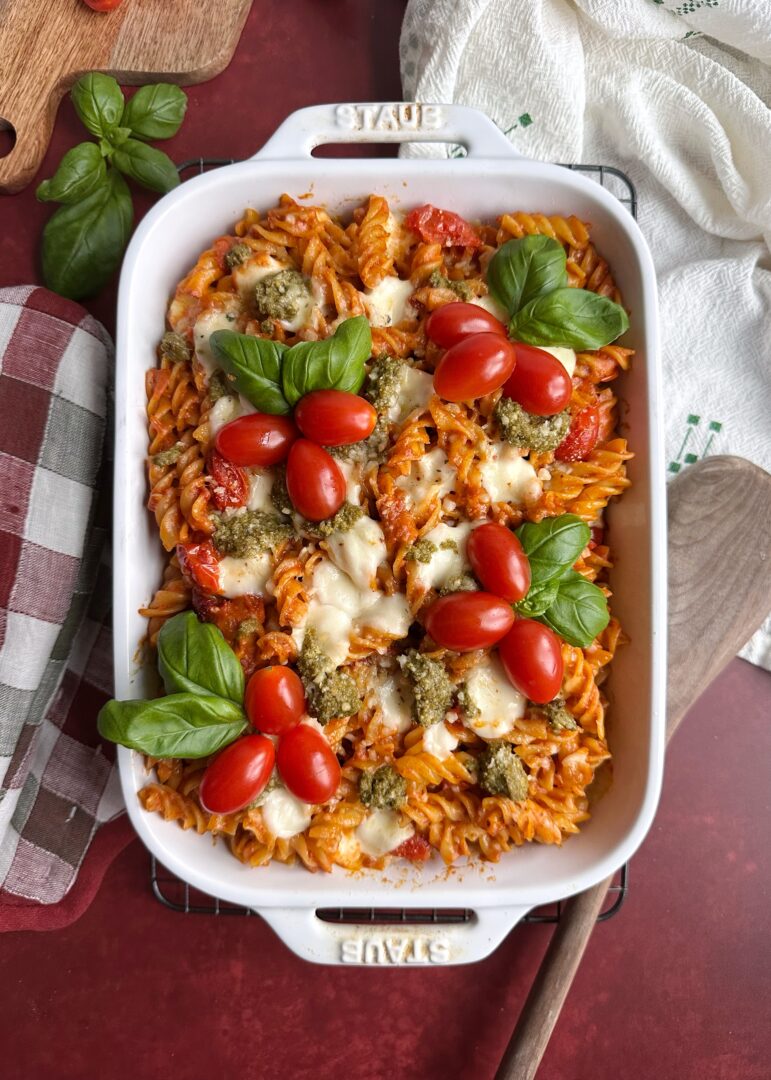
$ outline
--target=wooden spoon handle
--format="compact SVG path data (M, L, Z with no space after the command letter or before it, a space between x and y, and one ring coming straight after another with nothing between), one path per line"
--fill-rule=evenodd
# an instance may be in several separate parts
M669 488L668 510L669 528L669 633L667 739L677 728L684 714L759 626L771 606L771 475L744 460L732 457L711 457L689 467ZM567 901L496 1075L496 1080L533 1080L611 884L611 877Z

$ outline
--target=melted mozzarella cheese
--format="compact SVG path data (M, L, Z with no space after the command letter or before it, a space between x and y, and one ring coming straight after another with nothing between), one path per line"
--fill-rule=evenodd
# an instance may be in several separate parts
M446 759L458 745L459 739L447 727L443 721L427 727L423 734L423 749L441 761Z
M276 788L266 796L261 808L264 822L269 832L278 839L288 839L304 831L311 822L311 805L300 800L283 788Z
M271 498L271 493L273 485L273 474L271 469L255 467L247 470L249 482L249 494L247 504L247 510L258 510L271 513L275 511Z
M356 586L362 589L373 589L377 569L381 562L385 560L387 553L382 527L379 523L365 516L358 519L352 528L343 532L334 532L327 539L326 543L329 556L336 566L351 578Z
M426 534L424 539L434 544L438 548L428 563L416 562L415 577L425 589L439 589L445 586L449 580L462 574L470 568L466 555L466 549L468 538L473 527L472 523L468 522L452 527L446 524L440 524ZM442 548L442 543L454 542L455 548Z
M414 830L412 826L401 826L398 816L393 810L374 810L356 830L356 837L364 853L373 858L379 858L391 851L410 838L413 834Z
M561 363L569 375L572 377L576 364L576 354L573 349L565 347L552 347L538 346L539 348L553 356Z
M223 426L235 419L241 414L240 399L233 395L224 395L215 402L208 414L208 420L210 436L212 439Z
M466 691L472 701L480 711L478 716L474 718L464 717L464 724L484 739L494 739L502 737L512 730L516 721L525 714L526 698L515 689L509 681L498 657L493 655L486 661L473 667L466 679Z
M385 632L398 637L405 637L412 622L411 612L405 596L400 593L395 593L390 596L385 596L380 593L370 593L370 599L358 620L359 626Z
M497 319L507 326L510 320L506 311L494 298L491 294L482 297L478 297L470 302L482 308L491 314Z
M360 467L358 462L342 459L336 459L337 464L344 477L346 484L346 501L359 506L361 489L360 476Z
M421 506L431 494L441 498L452 490L455 478L455 471L442 449L437 447L419 459L414 465L411 473L398 479L395 485L406 492L413 506Z
M480 467L483 486L493 502L507 502L519 506L525 505L535 501L540 497L542 490L541 485L531 464L522 457L516 448L505 442L495 442L488 447L487 459Z
M244 595L264 596L267 592L267 586L272 567L272 560L270 554L266 552L246 558L224 557L219 561L219 571L220 593L229 598Z
M377 683L376 697L381 711L381 727L389 731L404 733L412 726L412 703L413 697L411 688L405 677L398 671L388 675L382 682Z
M414 317L414 310L408 301L414 290L412 282L408 280L402 280L394 276L389 276L373 289L364 294L364 301L371 324L375 326L389 326L397 324L407 318Z
M390 421L403 422L410 413L419 408L424 409L434 392L433 383L433 376L429 373L412 367L405 363L399 370L399 387L397 399L385 414Z
M256 285L262 280L267 277L289 268L287 264L281 262L264 252L260 252L246 260L235 268L232 273L233 280L241 295L250 298Z
M208 376L220 366L213 356L209 342L211 334L219 330L236 330L236 311L207 310L197 320L194 327L193 336L195 355Z

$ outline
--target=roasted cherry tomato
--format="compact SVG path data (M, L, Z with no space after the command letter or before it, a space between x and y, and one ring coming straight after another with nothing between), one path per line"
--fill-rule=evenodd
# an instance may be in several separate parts
M489 592L511 603L524 599L530 587L531 577L529 561L517 537L504 525L494 522L488 522L472 530L467 546L467 552L474 574Z
M311 392L302 397L295 408L294 419L302 434L316 443L335 446L356 443L368 437L373 431L377 421L377 412L369 402L355 394L333 389L325 389Z
M218 754L205 771L198 790L200 801L206 811L216 814L228 814L237 812L252 803L263 791L274 767L275 751L272 741L260 733L241 737Z
M500 388L511 375L516 363L516 353L512 344L502 335L486 332L463 338L445 352L434 373L434 388L439 395L448 401L459 402L478 398Z
M562 683L563 665L560 639L550 628L537 621L529 619L518 619L509 632L498 645L499 655L510 682L531 701L541 704L551 701L559 692Z
M414 834L391 852L390 854L407 859L414 862L423 862L428 860L431 856L432 851L431 846L427 840L418 834Z
M555 456L558 460L567 462L585 460L596 445L599 433L599 411L596 406L589 405L582 409L573 417L569 431L555 451Z
M257 670L250 678L245 691L245 708L251 724L259 731L272 735L281 735L298 724L305 711L305 695L302 683L298 675L289 666L273 665Z
M516 354L516 366L503 388L504 394L519 403L527 412L542 416L550 416L560 412L568 406L572 392L572 381L563 365L552 355L539 348L520 343L513 343Z
M514 621L514 613L510 605L498 597L486 592L477 591L473 592L464 591L450 594L435 600L425 612L424 623L427 632L439 645L457 652L469 651L494 645L510 630Z
M428 338L442 348L448 349L465 337L481 333L493 333L506 336L507 328L489 312L474 303L452 302L443 305L432 312L426 321L425 328Z
M439 209L431 205L424 205L413 210L407 215L404 223L407 228L418 235L424 242L438 242L444 246L481 247L481 240L470 224L454 212Z
M341 768L328 742L318 730L308 724L299 724L280 737L277 754L277 764L282 780L291 793L303 801L316 804L327 802L337 791L341 778Z
M88 7L97 12L108 12L113 10L119 6L122 0L84 0Z
M249 485L247 476L240 467L227 460L215 449L210 452L208 463L208 471L212 479L211 494L212 502L216 510L220 511L245 505L248 499L249 491Z
M219 575L219 561L211 541L206 540L198 543L179 543L176 548L176 552L183 574L190 578L200 588L210 593L218 593L220 588Z
M301 437L292 445L287 462L286 477L287 491L292 502L301 515L311 521L319 521L334 515L344 502L346 488L345 479L335 459L319 445Z
M216 449L229 461L238 466L270 466L284 461L294 440L299 436L292 420L287 417L256 412L245 415L234 420L222 427L215 438Z

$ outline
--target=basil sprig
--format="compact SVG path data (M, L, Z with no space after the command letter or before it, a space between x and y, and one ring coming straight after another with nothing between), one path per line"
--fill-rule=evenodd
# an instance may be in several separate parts
M227 373L234 377L236 388L261 412L279 415L287 414L301 397L313 390L334 389L357 393L364 381L366 360L370 357L372 347L370 326L365 316L358 316L343 321L329 338L319 341L301 342L289 348L283 344L225 330L215 331L209 338L212 353Z
M565 251L559 242L549 237L532 235L509 241L501 246L490 261L487 272L488 287L493 296L510 315L509 336L515 340L538 346L562 346L580 350L600 348L614 340L629 328L628 316L622 307L607 298L586 290L568 287Z
M526 597L515 605L519 614L545 623L570 644L586 648L608 624L609 614L606 598L602 590L573 570L573 566L590 540L591 532L588 526L576 515L566 514L553 518L545 518L539 523L525 523L515 532L530 563L531 585Z
M152 700L110 701L100 711L97 723L101 737L155 757L201 758L209 756L232 742L247 729L248 723L243 708L244 676L239 662L217 627L199 621L193 612L184 612L167 621L161 630L158 641L158 666L168 695Z
M177 171L169 156L140 140L172 137L180 127L187 104L186 96L178 87L165 84L142 87L127 104L115 78L94 71L78 79L69 96L81 121L98 142L83 142L66 153L52 179L43 181L37 189L37 199L65 204L49 220L44 228L42 260L45 285L62 295L78 300L94 295L106 283L120 263L133 223L133 206L130 192L121 173L153 191L165 193L180 183Z

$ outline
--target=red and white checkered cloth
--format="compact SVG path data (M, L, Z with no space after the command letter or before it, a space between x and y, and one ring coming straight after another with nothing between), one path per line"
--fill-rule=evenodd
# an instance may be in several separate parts
M107 331L78 305L37 287L0 289L0 681L0 929L3 905L55 904L69 892L97 828L120 812L123 805L110 750L100 743L95 716L112 689L108 567L103 563L111 481L102 463L113 350Z

